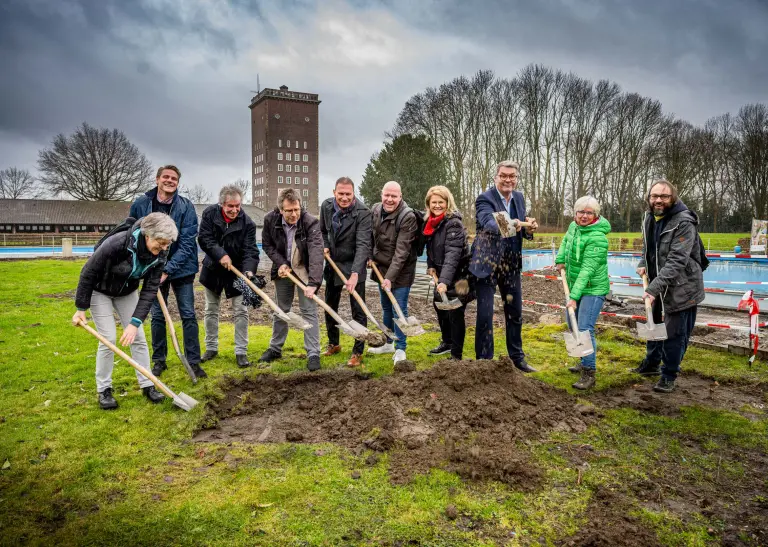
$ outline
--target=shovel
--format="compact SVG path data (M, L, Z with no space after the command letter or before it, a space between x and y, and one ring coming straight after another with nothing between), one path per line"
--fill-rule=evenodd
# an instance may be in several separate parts
M368 308L365 302L355 289L349 292L351 293L361 307L368 318L370 320L388 337L394 340L398 340L398 338L393 331L389 329L382 323L375 318ZM332 267L343 282L346 284L348 280L338 267L334 261L330 258L330 254L326 252L325 257L327 261Z
M636 325L638 337L652 341L661 341L666 340L668 336L665 324L655 325L653 318L652 306L646 297L644 300L647 320L646 324L638 323ZM648 283L647 277L644 273L642 277L644 291L647 291Z
M311 328L311 325L300 316L293 312L284 312L279 307L272 299L268 297L266 293L260 289L234 266L230 266L230 270L245 281L255 293L259 295L273 310L276 316L288 324L289 326L302 331Z
M507 238L515 236L522 227L531 227L533 224L529 222L522 221L518 219L511 219L507 211L493 213L493 215L499 228L500 234L502 238Z
M197 384L197 378L186 357L181 351L178 342L175 331L175 327L162 294L160 290L158 290L157 296L159 304L162 310L166 323L169 327L173 345L178 357L192 380L193 384Z
M442 302L435 302L436 307L441 310L451 310L460 308L462 304L459 299L455 298L456 299L449 300L444 292L436 291L441 295ZM435 284L436 289L439 284L438 277L434 271L431 271L430 274Z
M135 369L150 380L162 393L171 398L174 404L184 410L189 411L197 405L198 401L182 392L177 394L173 392L162 382L149 371L112 343L85 322L81 320L78 324L128 363Z
M589 331L579 331L577 318L573 308L567 307L567 311L569 315L571 332L564 334L566 349L569 356L578 358L585 357L594 353L594 349ZM565 269L560 271L563 289L568 300L570 292L566 278Z
M332 317L337 323L341 331L350 336L356 339L365 341L370 331L365 327L354 321L346 322L325 302L314 293L312 299ZM296 284L299 289L303 291L307 287L290 272L286 275L292 282Z
M383 287L384 280L382 275L375 262L371 261L371 266L379 280L381 285L391 302L395 310L396 314L395 322L406 336L418 336L426 333L418 319L412 316L406 318L396 299L389 289Z

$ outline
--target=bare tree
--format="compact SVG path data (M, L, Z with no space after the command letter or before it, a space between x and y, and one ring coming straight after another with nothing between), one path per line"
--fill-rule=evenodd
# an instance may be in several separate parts
M205 187L200 184L182 190L182 193L194 204L207 204L212 203L212 194Z
M135 145L131 143L122 131L115 129L97 129L84 122L71 136L57 135L53 141L51 148L39 151L38 168L42 174L41 181L51 193L68 195L76 199L86 201L117 200L128 200L152 187L154 171L151 164Z
M28 170L11 167L0 171L0 198L5 199L19 199L24 198L33 199L41 197L41 192L36 180Z
M232 184L238 187L242 192L243 197L242 204L251 204L252 202L251 181L243 178L237 178Z

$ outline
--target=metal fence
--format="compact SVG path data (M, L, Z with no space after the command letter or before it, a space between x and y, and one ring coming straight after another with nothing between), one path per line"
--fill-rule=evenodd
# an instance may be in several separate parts
M93 245L100 240L104 234L93 233L81 234L74 233L70 234L66 233L60 234L0 234L0 246L7 247L61 247L63 238L71 238L74 246L83 245Z

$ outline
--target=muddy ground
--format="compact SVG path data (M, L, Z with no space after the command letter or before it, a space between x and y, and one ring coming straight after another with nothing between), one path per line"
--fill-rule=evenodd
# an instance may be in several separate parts
M299 372L288 375L261 374L255 377L226 379L226 398L208 410L208 427L195 435L196 442L230 443L329 442L346 447L369 465L375 465L381 452L389 452L391 481L400 484L436 466L456 473L468 480L497 480L523 491L535 490L541 483L542 471L529 459L527 447L557 431L579 433L599 421L606 409L626 407L664 416L679 416L682 407L696 405L733 411L752 419L761 418L768 403L768 386L719 385L712 380L688 374L684 387L667 396L652 392L649 381L596 393L580 394L581 399L520 373L507 358L496 361L441 361L428 370L416 371L412 361L399 362L393 375L374 379L359 371L337 369L315 373ZM654 532L631 512L638 504L655 511L668 510L686 522L702 514L722 525L714 532L725 545L763 545L768 543L768 503L763 492L768 468L768 455L758 451L703 447L703 439L682 434L678 437L689 459L720 449L723 462L738 462L744 473L738 474L713 471L711 480L686 474L670 455L659 454L658 469L629 483L598 488L585 512L588 523L561 545L595 546L636 545L660 545ZM573 469L589 470L589 461L616 457L607 450L600 450L588 445L558 445L551 448L560 450ZM365 472L364 464L356 473Z

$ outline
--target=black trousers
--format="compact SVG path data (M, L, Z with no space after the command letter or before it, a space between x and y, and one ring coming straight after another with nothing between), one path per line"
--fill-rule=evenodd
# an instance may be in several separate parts
M522 345L522 302L521 279L520 271L516 269L505 271L501 268L497 268L501 272L495 272L485 278L478 279L476 286L477 300L477 317L475 339L476 359L494 359L493 319L494 315L494 300L497 284L502 297L506 331L506 347L509 357L517 364L521 362L525 356Z
M697 313L697 305L681 311L666 314L663 322L666 326L668 338L663 341L647 341L647 350L646 359L649 364L655 366L661 363L662 376L670 380L675 380L679 373L680 366L687 349L692 331L695 325ZM662 311L659 298L654 301L653 310L654 322L660 324L662 317Z
M441 331L443 343L451 347L451 357L461 360L462 356L466 330L465 317L466 303L460 307L452 310L439 310L435 303L435 309ZM440 294L434 291L434 303L442 302Z
M338 312L341 296L345 290L343 285L337 285L332 281L326 282L325 295L325 301L333 310ZM336 322L328 313L325 313L325 318L329 344L334 345L339 345L340 336L340 332ZM352 311L352 319L362 325L367 327L367 316L355 298L349 293L350 306ZM365 276L362 276L360 282L356 285L355 289L365 303ZM356 340L353 349L353 353L362 355L365 346L365 342L360 340Z

